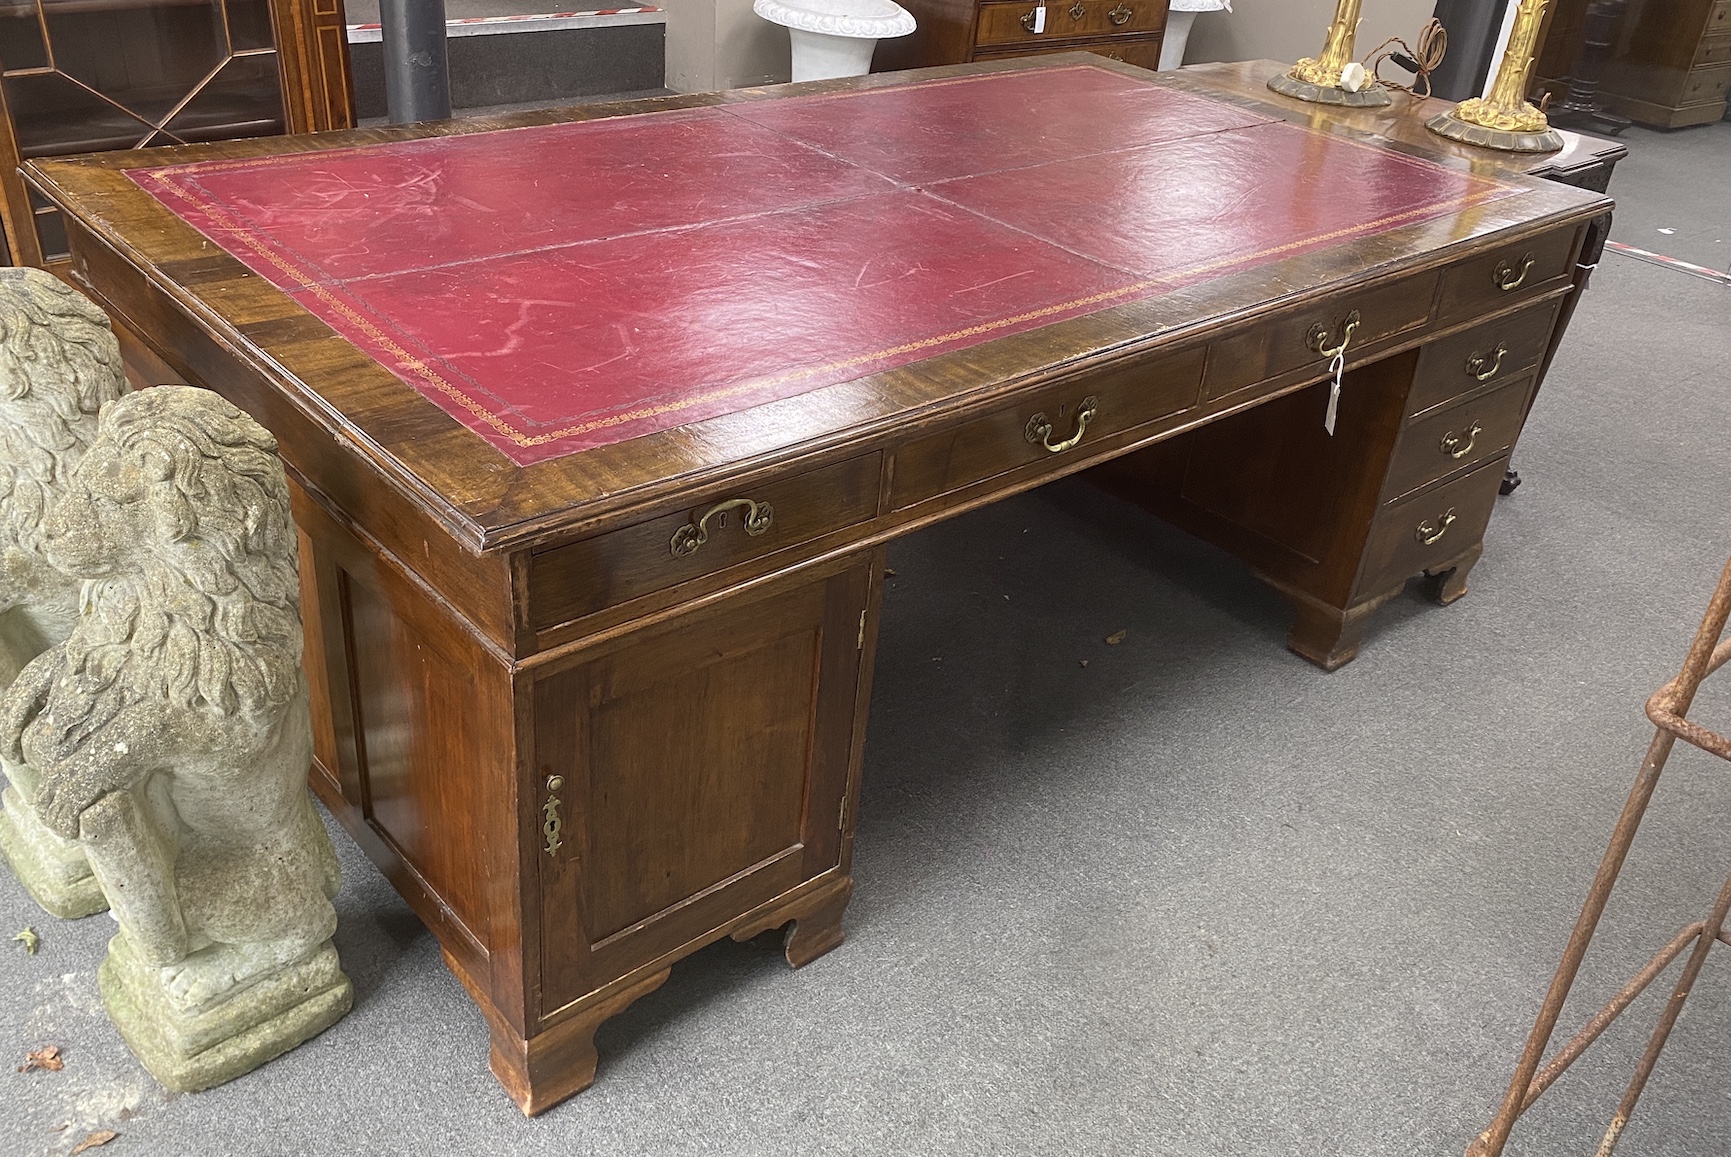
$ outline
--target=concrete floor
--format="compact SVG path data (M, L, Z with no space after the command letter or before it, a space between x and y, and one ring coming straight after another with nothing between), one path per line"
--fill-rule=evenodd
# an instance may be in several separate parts
M245 1078L198 1096L167 1095L132 1061L101 1011L93 977L110 924L46 920L0 875L0 933L35 924L41 952L0 951L0 1056L59 1043L64 1072L0 1075L0 1154L61 1154L96 1127L120 1131L103 1157L194 1154L1004 1154L1303 1155L1458 1154L1492 1113L1650 733L1640 705L1675 669L1731 544L1731 289L1608 254L1584 300L1516 457L1527 485L1501 503L1467 599L1443 610L1409 594L1381 611L1359 661L1326 676L1283 651L1286 609L1240 565L1076 481L1061 483L914 535L895 546L882 630L847 945L796 974L759 945L718 944L679 965L663 988L602 1028L598 1085L541 1117L525 1121L485 1073L485 1030L425 931L345 837L338 947L358 992L356 1010L328 1033ZM1705 909L1730 863L1731 778L1715 759L1680 750L1614 899L1565 1025L1577 1025L1655 946ZM1731 952L1710 963L1619 1153L1689 1157L1731 1152ZM1664 135L1636 130L1616 182L1619 237L1701 260L1721 235L1731 182L1731 124ZM1509 1152L1533 1157L1592 1153L1655 1009L1648 998L1540 1103ZM1731 676L1697 704L1703 721L1731 727Z

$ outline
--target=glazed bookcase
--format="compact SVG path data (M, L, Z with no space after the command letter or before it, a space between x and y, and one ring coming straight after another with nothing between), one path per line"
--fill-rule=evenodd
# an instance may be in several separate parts
M0 216L12 264L55 265L67 257L66 233L56 210L26 189L16 170L27 159L350 127L353 120L343 0L0 0Z

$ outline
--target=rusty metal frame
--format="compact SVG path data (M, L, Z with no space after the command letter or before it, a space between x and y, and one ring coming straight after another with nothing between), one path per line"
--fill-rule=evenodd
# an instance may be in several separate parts
M1540 1062L1610 894L1677 738L1726 760L1731 760L1731 740L1685 718L1701 682L1731 660L1731 640L1723 636L1731 613L1731 564L1728 560L1678 677L1650 697L1645 711L1657 730L1630 792L1499 1111L1489 1127L1468 1145L1466 1157L1500 1157L1514 1124L1536 1100L1675 959L1689 949L1688 959L1600 1144L1597 1157L1611 1157L1715 941L1731 944L1724 925L1731 906L1731 877L1727 878L1707 919L1689 924L1659 952L1540 1070Z

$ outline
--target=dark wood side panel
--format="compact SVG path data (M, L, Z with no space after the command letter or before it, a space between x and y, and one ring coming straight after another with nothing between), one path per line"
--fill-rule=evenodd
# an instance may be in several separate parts
M315 789L470 975L488 978L494 953L514 956L520 928L517 855L516 784L511 671L502 659L457 625L451 609L348 532L295 486L295 515L302 533L302 575L308 642L303 662L312 683L324 689L323 708L315 717ZM514 1021L522 1019L520 1001L499 1000L500 1009Z

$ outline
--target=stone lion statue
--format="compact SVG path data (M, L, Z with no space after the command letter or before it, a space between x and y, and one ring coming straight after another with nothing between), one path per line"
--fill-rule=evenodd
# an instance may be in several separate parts
M347 1009L351 994L329 942L335 927L336 859L305 784L312 753L307 684L302 671L297 546L284 473L269 433L216 394L190 387L161 386L127 395L102 409L98 433L44 522L43 549L55 567L84 581L80 621L64 641L29 664L0 701L0 752L28 761L40 777L34 805L45 825L66 838L80 838L120 925L101 975L105 1003L136 1054L170 1088L199 1088L238 1075L327 1027ZM220 1041L208 1039L212 1022L225 1026Z
M92 302L53 275L34 268L4 268L0 270L0 689L10 684L26 663L68 635L78 618L79 581L56 570L41 551L45 517L83 453L96 438L98 410L127 389L120 351L106 316ZM27 802L36 787L29 766L0 761L6 780L0 821L0 849L34 898L49 912L62 917L85 916L108 906L78 845L57 837L37 821Z

